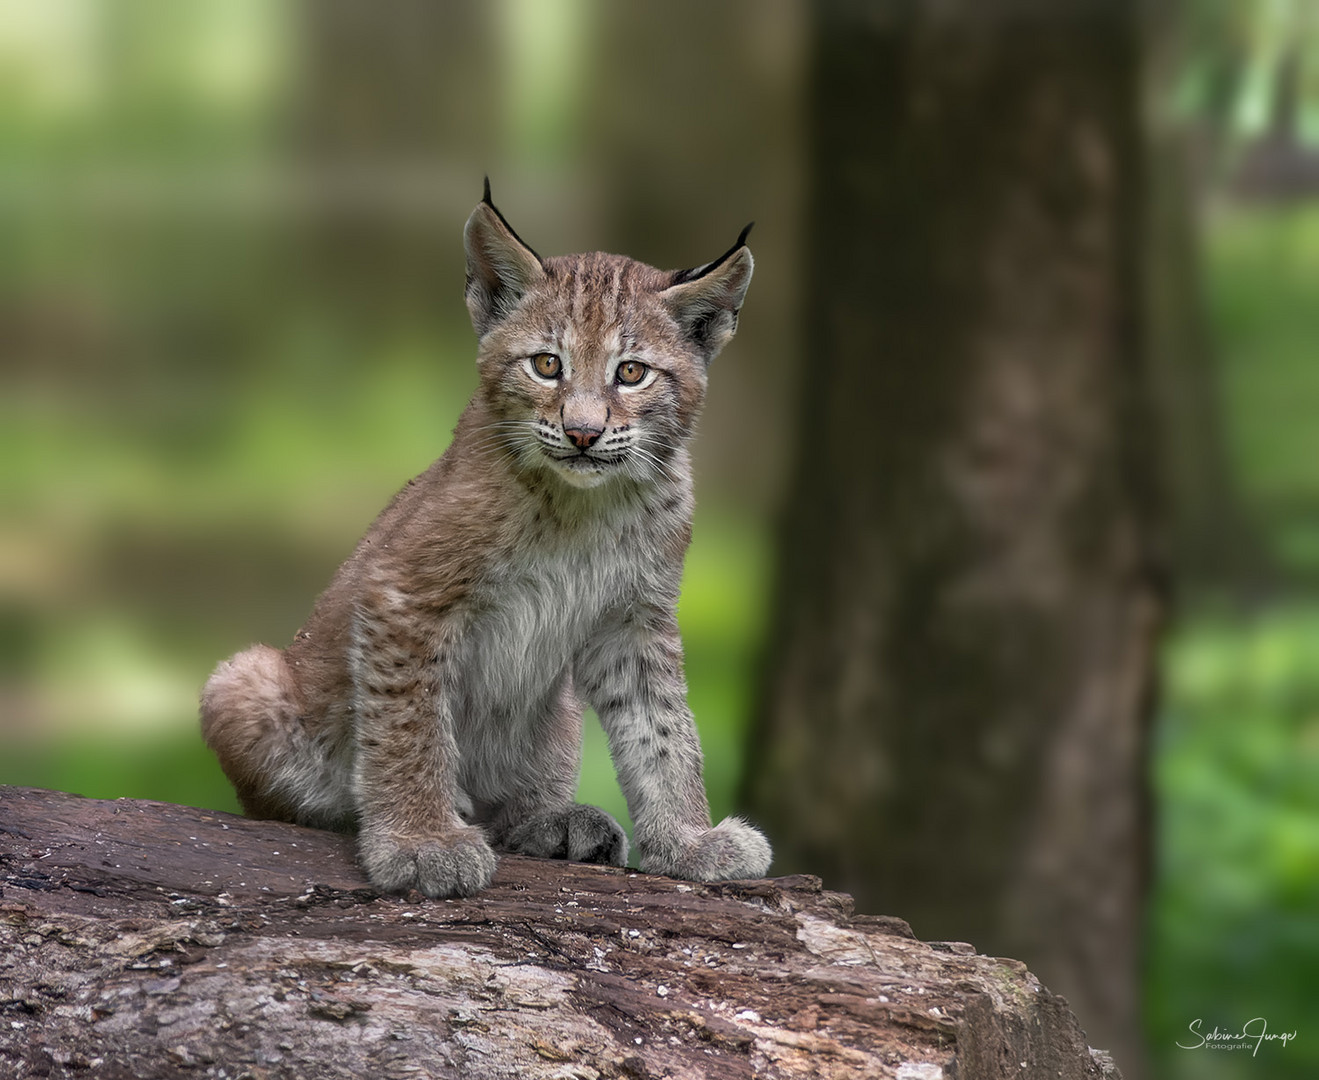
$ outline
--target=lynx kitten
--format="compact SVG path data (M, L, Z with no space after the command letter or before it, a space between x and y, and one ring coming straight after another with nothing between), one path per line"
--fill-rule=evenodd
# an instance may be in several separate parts
M734 817L712 826L702 778L702 754L686 694L675 609L692 513L692 483L687 443L705 394L708 364L733 335L754 264L743 234L725 256L698 268L667 273L621 256L596 253L542 259L519 238L492 203L488 186L466 225L467 304L479 341L479 385L445 454L392 500L336 575L287 650L258 645L218 665L201 695L202 730L250 815L357 832L360 863L376 887L442 896L472 894L490 883L496 850L625 866L627 835L608 813L572 802L580 767L583 702L599 713L635 827L642 870L701 880L762 876L771 862L770 846L758 830Z

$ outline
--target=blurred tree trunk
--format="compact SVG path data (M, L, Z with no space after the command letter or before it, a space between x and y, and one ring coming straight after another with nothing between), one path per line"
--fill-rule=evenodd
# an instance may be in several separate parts
M1151 136L1149 228L1146 269L1150 374L1168 495L1167 526L1170 562L1176 566L1179 590L1222 591L1248 598L1274 586L1275 570L1245 505L1231 466L1217 362L1201 288L1196 183L1188 173L1188 152L1179 132L1165 130Z
M1198 130L1179 118L1169 119L1167 103L1195 47L1188 40L1186 0L1163 0L1156 6L1147 5L1144 32L1146 115L1152 118L1148 140L1148 206L1145 262L1147 347L1151 362L1150 378L1168 494L1167 525L1170 563L1177 568L1178 589L1226 590L1246 597L1272 585L1273 573L1263 544L1244 504L1231 465L1217 360L1210 332L1201 276L1200 211L1205 186L1218 150L1212 132L1202 124Z
M302 50L291 97L288 138L294 161L303 174L292 284L309 290L341 319L361 319L372 329L384 323L435 318L436 310L462 312L461 222L481 196L481 182L497 142L500 98L495 73L497 49L493 8L473 3L430 4L422 0L401 0L384 6L356 0L302 0L296 8Z
M804 375L797 426L797 465L781 541L775 640L752 744L745 803L776 843L778 873L807 868L855 894L862 909L899 913L926 937L967 939L986 952L1022 956L1050 987L1070 998L1094 1045L1109 1046L1127 1076L1139 1075L1138 956L1149 830L1145 768L1157 636L1163 605L1155 540L1158 496L1148 411L1141 305L1143 154L1138 122L1140 66L1134 3L1129 0L962 0L940 4L823 2L816 7Z

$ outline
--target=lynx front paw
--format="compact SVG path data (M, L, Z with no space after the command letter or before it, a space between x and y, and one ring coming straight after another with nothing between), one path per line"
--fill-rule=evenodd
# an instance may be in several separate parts
M641 862L643 871L699 881L710 881L763 877L768 871L772 858L771 848L766 838L757 828L738 818L730 817L678 847L652 851L643 850Z
M508 852L543 858L567 859L571 861L621 866L626 866L628 843L625 831L609 814L593 806L578 804L537 815L511 829L501 846Z
M472 895L489 885L496 869L496 857L479 828L468 827L444 837L419 839L415 838L373 837L364 831L359 840L359 856L362 867L373 885L385 892L402 892L414 888L432 898Z

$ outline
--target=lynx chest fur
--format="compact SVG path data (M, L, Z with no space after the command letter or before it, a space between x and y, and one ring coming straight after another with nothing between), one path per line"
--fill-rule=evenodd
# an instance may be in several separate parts
M572 801L580 766L582 702L598 711L633 820L642 869L701 879L762 875L771 855L763 835L737 818L712 826L703 787L700 747L686 696L675 611L692 510L688 440L703 400L709 363L732 334L753 267L744 236L719 260L691 270L664 272L622 257L596 253L543 259L519 239L490 201L488 189L465 227L468 308L479 339L480 385L443 457L395 497L339 571L288 650L256 646L219 665L202 694L202 728L249 813L358 831L360 862L375 885L436 895L468 894L487 885L495 867L494 849L624 865L627 837L607 813Z
M496 717L521 711L548 693L571 668L576 655L588 641L602 637L601 646L608 647L608 634L622 611L664 596L664 572L654 564L664 557L638 524L633 545L623 548L616 535L594 529L584 542L569 544L570 536L545 540L546 551L519 552L493 569L492 578L473 591L469 627L459 647L457 677L468 705L467 715L474 720L488 714Z

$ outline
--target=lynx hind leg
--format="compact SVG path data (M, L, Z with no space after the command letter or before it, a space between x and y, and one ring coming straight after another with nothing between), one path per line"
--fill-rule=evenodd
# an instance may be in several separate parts
M336 772L323 749L313 744L302 727L298 694L281 651L259 644L220 663L204 687L201 700L201 729L206 744L215 752L247 815L340 829L352 826L352 803L345 783L334 781Z
M567 807L541 812L511 829L501 845L508 852L542 858L557 858L571 861L602 864L623 867L627 864L628 842L625 831L613 817L597 807L573 803Z

